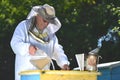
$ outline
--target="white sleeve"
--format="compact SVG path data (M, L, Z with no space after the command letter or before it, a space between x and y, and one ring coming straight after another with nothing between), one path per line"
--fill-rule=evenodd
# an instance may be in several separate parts
M12 49L15 54L24 55L28 55L29 51L29 49L30 43L26 43L25 40L26 40L26 36L28 36L27 33L26 25L25 22L20 22L22 23L19 23L15 30L12 38L10 44Z
M69 65L70 64L67 57L64 52L63 48L58 42L58 40L56 36L54 37L55 39L54 49L54 53L53 57L56 61L58 65L62 68L64 64L68 64Z

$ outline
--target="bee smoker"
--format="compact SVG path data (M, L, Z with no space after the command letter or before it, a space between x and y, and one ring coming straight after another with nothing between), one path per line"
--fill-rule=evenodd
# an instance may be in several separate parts
M97 71L98 70L97 67L98 62L99 64L99 59L100 57L97 53L99 52L100 48L97 48L89 52L86 58L86 70L89 71Z

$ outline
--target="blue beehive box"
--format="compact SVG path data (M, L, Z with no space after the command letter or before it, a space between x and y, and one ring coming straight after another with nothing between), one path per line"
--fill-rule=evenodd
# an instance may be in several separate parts
M100 64L99 63L97 67L98 67L99 72L101 72L101 74L102 75L98 76L98 80L120 80L120 61L115 61L117 62L112 62Z
M21 75L21 80L40 80L40 73L36 72L37 73L32 72L34 73L27 73L23 75Z

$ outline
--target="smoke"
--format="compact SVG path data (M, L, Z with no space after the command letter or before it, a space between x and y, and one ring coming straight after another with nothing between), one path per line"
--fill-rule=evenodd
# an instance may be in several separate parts
M102 42L104 41L109 42L107 41L111 41L115 43L118 43L119 39L119 35L118 34L120 33L120 29L119 31L120 27L115 27L113 28L108 30L107 34L99 38L98 41L97 48L96 48L89 52L89 54L97 54L100 50L102 46Z
M118 43L119 39L119 35L118 35L120 27L114 27L113 29L109 29L107 34L103 36L98 39L98 43L97 47L101 48L102 46L102 42L104 41L108 42L106 41L111 41L115 43Z

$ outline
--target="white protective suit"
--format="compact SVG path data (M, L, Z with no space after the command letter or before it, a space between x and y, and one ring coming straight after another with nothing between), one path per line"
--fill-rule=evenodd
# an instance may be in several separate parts
M69 62L66 55L65 55L62 47L58 42L58 40L55 34L55 32L57 32L61 26L61 24L57 18L56 19L57 25L56 25L49 23L47 27L44 31L49 33L47 34L50 34L50 39L49 43L45 44L43 44L34 39L31 35L28 34L28 31L30 27L28 25L27 21L33 16L34 16L32 11L32 16L27 18L27 20L25 20L19 23L15 30L10 44L11 44L12 49L14 52L16 56L15 59L15 80L20 80L20 75L18 74L22 71L29 70L33 70L38 69L30 63L31 55L29 53L29 46L32 45L33 45L44 51L51 59L55 59L58 65L62 68L64 64L69 64ZM50 67L49 63L45 69L49 69Z

